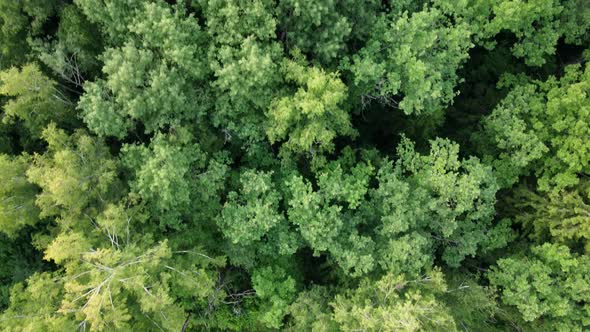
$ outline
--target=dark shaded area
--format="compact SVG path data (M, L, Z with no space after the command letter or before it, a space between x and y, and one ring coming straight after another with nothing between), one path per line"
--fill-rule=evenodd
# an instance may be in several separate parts
M9 289L16 283L25 281L28 277L36 272L49 271L55 270L57 266L51 262L43 260L43 253L35 248L32 244L32 235L42 227L38 225L34 227L27 227L21 230L18 236L12 239L0 232L0 311L6 309L9 303Z

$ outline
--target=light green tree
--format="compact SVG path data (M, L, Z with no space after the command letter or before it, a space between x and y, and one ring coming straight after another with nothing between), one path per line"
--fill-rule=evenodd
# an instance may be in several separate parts
M38 190L33 184L29 182L26 176L26 172L31 159L29 156L25 155L18 157L11 157L0 153L0 182L2 185L0 188L0 230L9 236L13 238L20 229L27 225L32 225L39 221L39 210L35 204L35 200Z
M583 245L587 254L590 250L590 206L588 202L590 195L590 183L586 180L582 180L579 184L570 189L549 193L539 192L525 185L521 185L514 189L513 195L508 201L513 211L514 219L522 224L532 239L541 243L549 239L553 242L567 245L573 248Z
M441 272L436 270L418 279L405 279L404 277L388 274L375 282L365 278L357 288L337 296L332 304L334 311L334 318L342 331L354 331L358 329L366 331L418 331L422 330L437 331L457 331L454 320L445 304L438 300L436 296L446 291L447 287Z
M16 67L0 72L0 94L10 98L7 103L3 105L4 116L2 120L6 123L12 123L16 121L21 121L33 137L39 138L44 128L51 122L63 124L75 124L76 122L72 111L74 104L70 101L68 96L58 88L57 83L46 76L42 73L38 65L32 63L24 66L20 70Z
M271 143L283 142L281 149L281 154L287 156L292 153L298 154L306 153L312 156L326 152L332 152L334 148L334 139L340 136L353 136L357 133L350 123L350 116L344 108L343 104L347 96L347 89L340 79L337 73L327 73L320 69L313 67L308 67L300 61L286 61L283 65L283 69L287 82L292 82L296 87L294 94L274 99L267 113L268 121L266 133Z
M117 177L118 163L111 155L108 149L100 139L88 135L80 130L70 135L52 124L43 131L42 138L48 143L48 150L43 154L34 154L32 165L27 169L27 177L31 183L38 185L42 189L37 196L36 203L39 207L41 217L53 216L58 217L66 228L82 223L90 227L93 219L110 200L116 200L121 194L121 184Z
M588 270L589 265L588 256L572 254L567 247L560 245L547 243L540 246L531 247L531 254L523 255L500 259L495 267L488 273L488 277L493 285L499 288L502 301L507 305L516 307L525 321L530 322L534 329L562 331L581 331L590 324L588 320L588 301L590 286Z
M590 129L586 120L590 107L590 99L588 95L590 87L590 68L582 69L578 64L566 68L565 75L559 79L551 77L546 81L526 81L522 84L522 79L507 77L506 83L517 84L508 95L484 121L485 133L496 149L496 157L493 163L503 186L510 186L518 180L518 176L533 174L538 177L538 188L542 191L558 190L576 185L579 181L579 174L587 174L590 161L590 149L585 139Z

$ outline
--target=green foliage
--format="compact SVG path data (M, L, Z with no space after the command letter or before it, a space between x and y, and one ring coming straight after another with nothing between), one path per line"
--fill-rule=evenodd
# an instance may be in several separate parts
M111 330L125 330L132 328L152 329L157 327L169 330L179 330L184 323L186 315L181 304L174 303L173 296L190 299L193 303L206 297L210 292L213 281L203 268L182 266L165 242L156 245L146 250L131 245L122 250L107 248L94 249L78 234L71 233L57 238L46 252L46 258L66 265L68 276L58 281L31 278L25 291L20 284L12 290L13 296L10 302L29 301L31 305L18 307L22 312L5 312L9 320L11 314L23 315L36 312L41 314L31 321L38 324L59 323L68 326L76 322L78 326L85 327L94 331ZM45 292L42 298L38 300L37 287L48 287L47 282L51 283L51 292ZM126 307L129 300L138 303L137 307ZM52 318L49 322L43 321L43 317Z
M358 288L348 292L344 295L337 295L332 305L334 309L334 320L339 324L340 330L345 331L365 330L370 331L417 331L421 330L436 331L456 331L455 323L446 306L435 299L437 294L445 292L447 288L441 272L436 270L428 275L416 280L408 280L392 274L388 274L376 282L367 279L363 280Z
M18 283L11 289L10 306L7 310L0 315L5 330L13 332L25 330L45 330L52 331L76 329L77 325L75 322L60 314L56 310L59 306L60 301L63 295L63 288L56 287L55 276L48 272L44 272L35 274L28 278L26 283Z
M503 180L503 185L509 186L516 182L519 175L527 175L533 173L538 177L538 188L542 191L557 190L575 185L579 182L578 174L587 173L590 160L590 150L586 139L589 129L587 121L590 102L588 95L590 87L590 69L583 70L578 66L570 66L566 68L565 75L558 80L552 77L544 82L534 81L516 86L484 122L487 134L497 150L498 156L494 163L498 171L499 178Z
M191 191L193 185L188 180L195 171L204 167L205 156L191 140L190 134L183 128L179 128L175 134L166 135L158 134L154 137L148 147L141 145L125 145L122 151L124 156L123 160L126 167L134 173L134 178L130 183L131 190L139 195L149 206L154 216L159 218L161 226L178 227L181 222L181 217L187 210L191 202Z
M588 292L590 285L588 270L589 265L588 256L579 256L571 253L567 247L555 244L547 243L541 246L531 247L531 256L523 257L511 257L498 260L498 266L488 274L491 283L500 288L501 300L507 305L516 306L525 321L530 322L539 329L546 330L571 331L581 331L590 324L588 320Z
M66 312L73 309L82 308L76 315L84 324L88 323L96 330L111 329L126 329L132 326L142 326L146 328L153 324L169 330L180 329L186 316L181 307L176 304L170 294L174 288L191 289L192 294L188 297L201 298L207 296L212 282L203 270L185 270L172 263L172 254L165 242L147 250L130 247L123 251L104 249L82 254L82 264L77 264L71 268L74 275L83 273L85 278L73 278L64 284L65 293L60 310ZM144 315L138 317L123 306L132 297ZM181 274L183 278L178 278L175 274Z
M99 71L99 62L97 58L102 51L103 43L102 36L99 31L97 26L91 23L87 19L77 6L71 4L64 6L60 13L60 20L58 30L56 34L55 39L48 42L41 39L36 39L31 43L34 50L42 62L49 67L65 82L76 87L81 87L86 79L91 75Z
M117 192L120 188L117 177L117 168L118 164L111 156L106 146L98 139L88 135L82 131L78 131L70 136L54 125L51 125L43 131L42 137L48 144L48 150L44 155L36 154L33 158L33 162L27 171L29 181L39 186L42 191L37 195L36 204L40 207L40 217L58 216L65 225L74 225L82 219L93 218L108 200L121 194Z
M497 224L493 223L495 198L498 188L490 167L482 165L475 156L465 160L458 160L458 145L446 140L439 139L431 142L430 155L422 155L416 152L411 142L404 140L398 148L399 161L394 165L391 161L385 163L378 172L379 188L372 192L374 207L380 213L382 225L378 230L382 266L395 272L418 273L431 263L431 250L442 251L442 259L451 266L457 267L468 256L474 256L477 252L505 246L511 235L509 225L505 221Z
M474 275L464 271L447 271L445 278L448 285L448 289L442 297L444 303L448 306L457 326L464 330L476 329L480 331L500 331L509 329L508 324L515 325L512 319L498 304L497 299L496 288L481 285L481 279L478 275ZM507 326L502 325L505 320Z
M10 157L0 153L0 182L2 185L0 188L0 230L11 237L15 236L19 229L27 225L34 225L38 220L39 209L35 206L35 199L37 192L37 188L27 180L26 173L30 159L25 155L18 157Z
M300 236L292 230L285 217L279 210L281 195L276 189L272 179L272 174L250 170L245 170L240 177L240 192L230 191L218 220L218 224L225 237L230 241L229 257L233 264L249 268L267 263L274 262L281 257L290 257L300 246Z
M35 249L27 240L26 232L21 230L18 235L9 237L0 233L0 259L3 263L0 267L0 310L6 310L10 303L10 289L17 283L23 282L36 272L41 271L47 268L49 264L45 264L42 260L42 254ZM5 229L10 230L10 225ZM0 321L2 316L0 315Z
M123 42L128 37L129 27L134 16L136 9L141 7L144 2L147 6L155 1L129 0L108 0L104 1L86 0L74 0L74 2L81 10L91 23L98 25L102 31L107 37L109 42L115 44Z
M124 137L137 121L144 124L146 132L153 132L165 126L178 124L185 119L195 118L194 110L188 101L197 97L195 91L190 88L185 73L164 63L160 63L152 51L140 49L131 42L119 49L110 49L104 54L105 64L103 71L109 77L108 81L97 81L85 85L85 93L80 100L79 107L83 111L84 120L95 133L106 136Z
M313 251L316 256L324 252L329 252L344 271L352 275L361 275L372 270L374 264L372 255L373 243L371 237L360 235L356 227L360 222L359 218L354 218L354 213L360 205L361 200L367 193L369 180L374 168L368 163L360 162L357 166L346 165L342 159L331 163L324 169L317 173L319 190L314 190L311 184L299 176L293 176L285 182L289 192L288 211L288 221L297 226L301 236ZM341 169L346 166L346 173Z
M540 65L545 62L544 55L555 53L555 46L559 37L559 33L556 26L558 23L557 18L562 9L559 5L559 1L553 0L541 0L524 2L520 1L503 1L493 6L493 15L494 17L486 27L486 33L492 36L497 34L503 30L507 30L515 34L519 41L513 47L513 52L516 57L526 57L525 61L531 65Z
M340 4L336 1L331 0L327 1L319 2L307 0L289 0L281 2L278 8L279 14L283 20L281 23L282 32L285 43L289 47L294 47L298 48L304 52L313 54L313 56L321 61L328 61L336 57L345 47L345 42L352 30L352 25L339 7L349 5L345 3ZM362 7L362 3L357 6Z
M555 54L558 40L563 37L571 44L581 44L583 40L587 39L587 31L590 26L590 10L579 0L491 0L459 1L435 0L435 5L444 11L454 14L458 20L466 22L472 27L475 39L477 43L489 49L495 48L497 41L497 36L502 33L510 33L515 40L511 48L513 55L523 59L528 66L542 66L550 56Z
M259 173L252 171L245 171L241 177L242 189L240 194L231 191L228 195L228 200L225 204L221 217L220 226L226 236L234 243L241 243L246 245L258 240L272 228L283 221L284 217L277 213L278 204L280 198L277 192L273 190L272 183L271 174Z
M309 68L300 63L293 61L286 61L283 67L286 80L297 85L297 91L291 96L283 97L273 100L268 113L268 123L266 132L271 144L284 140L281 151L282 155L307 153L313 156L315 153L332 152L334 148L333 140L339 136L354 136L356 133L350 122L349 114L340 106L346 97L346 87L339 78L337 73L327 73L315 67Z
M203 0L201 2L206 20L207 32L211 39L208 55L210 67L216 78L211 84L215 94L215 111L210 115L213 125L222 131L226 143L243 141L250 146L264 139L264 128L256 124L264 121L264 112L280 85L281 78L277 70L282 54L279 43L273 41L277 23L274 15L273 2L266 0L247 1L235 0L230 1L214 0L207 1Z
M590 126L590 7L587 0L282 0L0 0L0 330L13 331L510 331L580 331L589 329L590 185Z
M63 4L63 0L33 0L21 1L1 0L0 6L0 69L9 68L16 65L22 65L26 60L26 56L29 51L29 46L26 41L28 37L39 35L43 32L43 27L56 13Z
M275 267L275 268L268 267L254 271L252 278L252 283L258 298L266 303L260 307L261 313L259 319L262 324L270 328L278 328L282 326L282 320L287 311L289 305L294 298L295 290L295 282L283 269Z
M310 290L306 291L300 292L295 302L292 303L289 308L289 313L291 317L287 330L290 331L311 331L326 332L338 330L338 326L332 319L328 301L331 296L327 289L321 286L313 286Z
M588 41L589 36L588 31L590 27L590 9L585 4L583 0L570 0L563 3L564 9L560 18L560 26L565 38L565 41L572 44L581 45Z
M588 203L590 196L589 182L583 179L580 184L568 190L564 190L558 193L539 193L525 186L521 186L515 189L514 196L510 201L512 208L520 211L515 216L515 220L521 222L526 230L530 232L531 238L539 242L549 239L554 242L576 247L580 244L584 246L586 252L590 252L590 207Z
M352 72L356 92L366 103L373 100L401 109L406 114L434 113L453 101L455 85L460 81L457 72L460 66L468 57L468 51L473 45L470 39L470 27L465 24L451 25L450 21L438 10L431 9L410 15L406 12L402 14L394 13L380 17L374 27L366 46L344 63L344 67Z
M191 101L199 99L199 91L192 87L192 83L206 75L206 68L202 60L204 53L201 48L192 46L202 44L204 36L196 22L190 17L184 17L181 11L174 11L162 4L146 2L128 20L129 38L119 46L107 49L103 55L104 66L102 70L107 77L84 85L85 92L78 105L89 128L101 136L114 136L122 139L138 123L143 124L146 132L150 133L166 126L177 125L184 121L197 119L200 113L200 107L192 105Z
M31 136L36 137L40 137L43 130L50 122L68 124L72 122L71 103L66 95L57 88L57 83L44 75L36 64L27 64L20 70L14 67L8 70L0 72L0 95L6 96L11 98L3 107L5 115L2 122L9 123L18 120L29 130Z

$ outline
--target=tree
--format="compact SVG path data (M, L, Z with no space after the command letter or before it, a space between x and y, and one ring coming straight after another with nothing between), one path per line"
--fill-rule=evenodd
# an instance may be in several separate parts
M101 136L125 137L129 131L139 124L143 125L146 133L152 133L167 126L178 125L185 121L193 121L198 119L204 109L194 106L190 101L199 99L199 90L193 88L193 84L206 76L207 70L203 62L204 52L202 48L190 46L203 44L204 34L195 20L190 16L186 17L180 7L176 7L174 12L168 5L145 2L127 18L128 38L114 47L107 49L103 55L104 66L102 70L107 77L84 85L85 93L80 99L78 106L88 127ZM102 18L101 24L108 23L110 18L106 16Z
M498 260L498 266L489 272L488 276L492 285L499 287L502 301L507 305L516 307L525 321L530 322L533 327L544 330L575 331L581 331L589 324L587 317L588 296L590 287L590 281L588 277L588 256L572 254L567 247L548 243L531 248L531 254L526 256L521 255Z
M287 329L289 331L312 331L325 332L337 330L338 326L332 318L332 313L328 301L333 297L325 286L313 286L308 290L300 292L296 300L289 307L290 320Z
M57 33L54 38L48 41L40 38L36 38L30 42L32 48L37 57L55 73L62 81L75 89L80 89L86 80L92 79L100 70L101 64L98 58L103 49L103 37L97 25L91 23L78 7L74 3L63 7L59 13L60 19Z
M212 262L208 259L202 260L190 252L182 253L172 252L165 241L146 249L130 245L120 249L114 248L93 248L81 234L72 233L68 234L64 233L53 242L47 250L45 257L66 266L67 274L63 277L55 278L48 274L36 275L30 278L26 288L21 284L17 284L11 291L11 309L4 313L2 319L7 321L14 330L20 326L53 330L69 327L89 328L94 331L113 330L126 330L130 328L178 330L185 324L187 315L185 305L189 302L193 307L196 302L202 301L212 292L213 282L212 277L205 268ZM192 264L182 264L183 260L174 259L180 255L192 255ZM31 315L32 319L23 325L22 316ZM52 291L41 291L45 287ZM202 264L200 268L194 264Z
M446 306L436 299L436 295L445 292L447 288L441 272L436 270L419 279L405 279L400 276L388 274L374 283L368 279L364 279L358 288L341 295L337 295L332 305L334 309L334 319L343 331L352 331L359 329L370 331L386 330L391 331L416 331L420 330L443 331L451 331L456 330L455 323Z
M282 320L287 312L288 306L294 299L295 291L295 282L283 269L275 267L276 268L268 267L254 271L252 278L252 283L258 298L265 303L259 307L260 312L259 319L262 325L271 328L280 328L282 325Z
M281 89L282 80L278 68L283 53L279 44L274 40L277 23L275 15L274 2L266 0L246 1L237 0L227 1L211 0L213 1L201 1L207 25L207 32L211 39L208 51L209 65L215 76L210 85L213 91L215 112L210 113L211 123L222 133L225 143L234 144L248 154L255 154L265 139L264 129L254 124L264 121L264 113L277 91Z
M20 229L27 225L32 225L39 221L39 211L35 204L37 189L34 185L30 183L26 177L26 172L30 161L30 157L25 155L18 157L10 157L0 153L0 181L3 185L0 189L0 230L9 236L14 237Z
M35 330L61 330L76 329L77 325L74 321L58 313L57 311L63 292L62 287L56 287L55 276L49 272L43 272L35 274L28 278L26 282L22 283L17 283L11 290L9 308L0 315L0 318L3 322L3 327L8 331L21 331L22 329Z
M345 47L345 42L348 38L352 29L352 25L346 16L342 14L337 2L331 0L320 3L312 1L298 0L288 0L280 3L278 7L279 15L284 20L280 23L284 41L287 47L295 47L304 52L313 54L314 58L324 62L328 62L337 56Z
M477 329L479 331L503 331L521 327L520 317L509 310L504 310L499 301L496 289L485 282L485 277L480 273L472 273L465 269L460 269L453 271L445 271L445 280L447 284L447 291L439 297L447 306L457 326L461 330Z
M42 260L43 256L28 240L27 232L22 230L15 236L7 236L0 233L0 259L2 262L0 269L0 311L7 310L10 304L10 290L18 283L22 283L36 273L52 267ZM3 316L0 312L0 320ZM5 227L8 231L11 228Z
M237 192L230 192L226 203L222 212L222 218L220 227L232 242L237 243L249 244L254 241L258 240L272 228L283 221L284 217L277 212L279 204L280 197L273 187L271 173L260 173L250 170L246 170L240 178L241 186L241 191L239 195Z
M343 68L351 71L355 90L354 95L368 101L375 99L383 103L401 110L406 114L432 113L439 111L452 102L456 93L454 89L459 80L457 72L464 60L468 58L468 51L473 45L470 39L471 32L469 26L461 23L454 25L438 9L429 9L412 14L392 12L388 15L382 15L375 25L366 46L344 63Z
M181 0L0 0L0 329L8 331L278 331L508 331L580 331L589 329L590 180L589 113L590 8L585 0Z
M118 44L122 43L129 37L130 25L136 13L137 9L142 7L142 4L152 5L153 1L146 2L139 0L132 0L128 1L118 0L108 0L100 2L92 0L75 0L74 2L91 23L98 25L102 32L107 38L108 44Z
M292 256L300 246L301 241L297 233L293 232L285 217L279 210L281 195L276 189L272 179L272 173L258 172L251 170L245 170L240 176L240 192L233 191L229 193L218 220L218 224L224 235L230 242L230 259L233 264L252 268L261 264L277 261L279 256Z
M317 68L309 68L300 62L292 61L286 61L283 65L286 81L294 83L298 90L292 95L274 99L267 115L268 121L266 132L271 143L285 141L282 146L281 154L287 156L291 153L298 154L307 153L311 156L325 152L332 152L334 148L333 140L339 136L353 136L357 133L351 125L349 115L341 106L346 97L346 87L339 78L337 73L326 73Z
M10 98L10 99L3 107L4 113L3 122L8 123L14 122L18 120L22 122L29 132L32 137L39 138L43 130L51 122L69 125L73 125L77 122L73 117L72 107L73 105L68 96L57 88L57 83L44 75L35 63L25 65L21 70L14 67L10 69L0 72L0 94Z
M493 0L459 1L438 0L434 3L444 11L454 14L459 21L467 22L471 26L474 33L474 38L477 43L489 49L493 49L496 45L496 37L501 33L510 32L516 40L513 44L511 49L514 56L524 59L525 63L530 66L540 66L546 63L548 57L555 54L559 38L565 37L566 42L573 44L581 44L583 40L587 38L587 30L590 25L590 11L579 0L536 0L532 1L510 0Z
M107 147L96 137L89 136L81 130L69 135L52 124L43 131L42 137L48 144L47 153L34 155L32 164L27 171L27 179L41 188L41 192L37 196L36 203L40 210L40 217L57 216L65 229L81 224L91 227L93 219L110 200L116 200L121 194L121 183L117 180L118 164L111 155Z
M316 256L326 252L330 254L340 268L346 273L353 276L359 276L371 271L374 265L372 253L374 244L370 237L359 233L358 228L363 220L355 216L356 211L363 202L368 189L369 181L374 169L369 162L360 162L355 166L346 163L346 157L330 163L316 174L318 190L315 190L310 182L297 175L293 175L285 180L288 191L288 204L287 213L289 222L297 226L302 238Z
M508 221L494 222L496 195L498 187L490 167L483 165L475 156L461 161L458 156L459 146L443 138L432 141L429 155L422 155L416 152L413 144L405 138L398 147L399 158L396 164L386 161L378 172L379 187L371 193L373 204L371 208L377 211L382 224L377 228L377 232L380 255L380 264L386 269L398 273L420 274L423 269L431 264L432 250L442 252L442 260L450 266L457 267L468 256L505 246L512 237Z
M355 1L324 1L320 3L306 0L290 0L281 2L277 7L279 37L287 51L297 49L307 55L310 60L326 65L333 65L338 58L348 53L349 45L353 42L365 39L378 16L379 9L383 5L378 1L373 0Z
M8 0L0 1L0 62L0 69L5 69L14 66L23 65L27 60L27 56L30 51L27 41L28 37L43 35L43 27L58 11L60 7L64 5L63 1L59 0L38 0L20 1L16 2Z
M192 184L188 180L191 174L205 166L205 155L193 141L190 134L185 128L179 128L171 135L158 134L153 138L149 146L139 145L127 145L123 147L123 162L133 175L130 185L132 191L136 193L148 204L153 217L158 218L162 227L180 227L182 222L181 218L187 211L191 202Z
M587 116L589 102L588 93L590 86L590 69L582 69L576 65L566 67L565 75L559 79L551 77L545 82L525 80L523 84L518 84L520 79L506 79L508 83L517 84L489 117L484 120L485 131L496 150L496 159L493 163L504 186L509 186L516 182L519 176L534 173L538 178L538 188L542 191L558 190L576 185L579 181L579 174L585 174L589 172L590 151L585 139L589 129L585 120Z
M521 223L531 238L540 243L550 239L554 243L564 244L576 249L582 244L586 252L590 252L590 207L588 203L590 193L588 180L582 180L581 183L570 189L561 191L557 193L547 193L539 192L525 185L518 186L513 192L513 196L508 201L510 208L514 209L514 219Z

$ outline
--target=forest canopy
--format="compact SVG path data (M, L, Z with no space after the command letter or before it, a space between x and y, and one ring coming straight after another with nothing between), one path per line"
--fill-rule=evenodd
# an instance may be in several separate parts
M0 0L0 331L590 331L590 1L579 0Z

